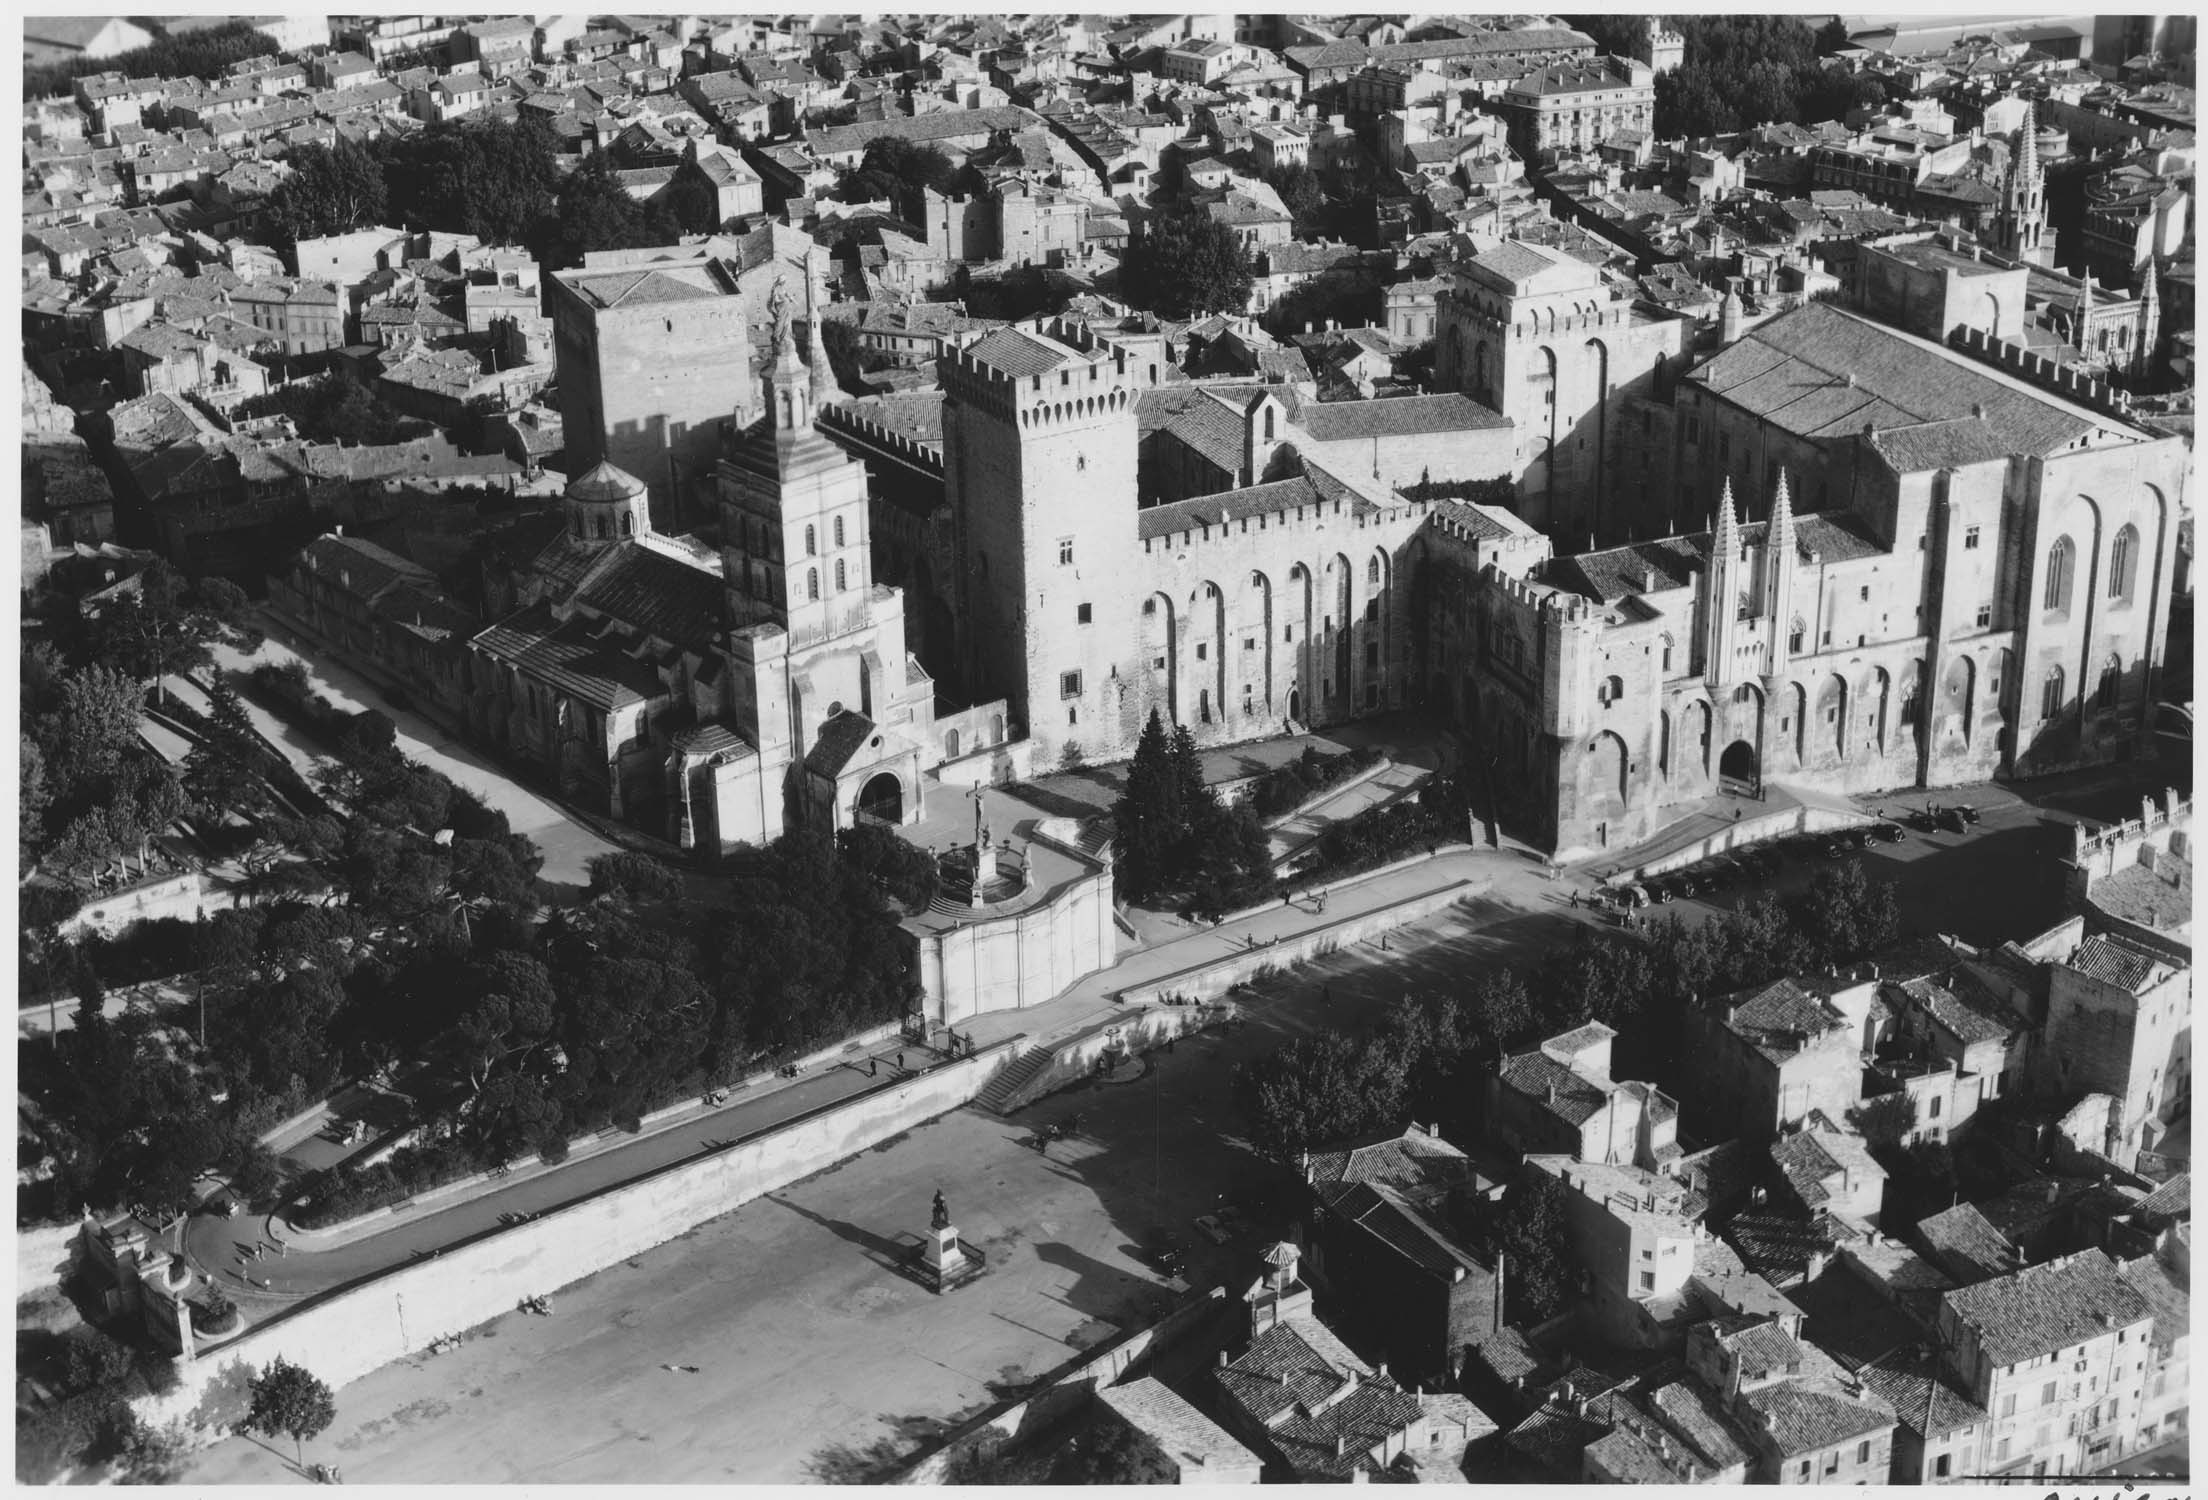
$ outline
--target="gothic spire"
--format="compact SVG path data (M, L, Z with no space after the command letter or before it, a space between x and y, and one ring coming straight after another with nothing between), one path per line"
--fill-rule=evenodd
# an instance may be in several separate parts
M1723 482L1720 505L1715 532L1715 540L1719 553L1729 559L1737 555L1739 548L1739 535L1736 509L1729 476Z
M805 309L808 329L811 396L817 410L837 388L825 347L824 330L825 323L817 296L811 257L808 253L805 272L806 282Z
M2156 261L2150 253L2141 278L2139 296L2142 303L2149 306L2155 305L2158 301L2158 287Z
M1791 537L1794 521L1786 472L1782 466L1778 477L1771 515L1771 536L1774 547L1782 532Z
M2029 189L2038 171L2036 144L2036 104L2026 101L2026 112L2019 134L2019 142L2013 168L2021 185Z

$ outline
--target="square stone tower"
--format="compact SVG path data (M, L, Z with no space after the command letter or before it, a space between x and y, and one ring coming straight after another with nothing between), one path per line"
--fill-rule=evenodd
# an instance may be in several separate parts
M1113 758L1130 749L1139 731L1133 641L1141 568L1137 521L1137 383L1123 350L1103 347L1079 331L1068 341L1027 329L999 329L942 361L945 480L963 572L955 587L967 674L981 695L1002 694L1036 748L1037 767L1056 765L1072 750L1083 759Z

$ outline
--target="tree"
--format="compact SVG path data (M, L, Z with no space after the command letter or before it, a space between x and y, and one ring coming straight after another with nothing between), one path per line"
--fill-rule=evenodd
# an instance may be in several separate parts
M684 892L684 881L679 872L649 855L625 851L617 851L592 857L588 863L589 882L588 893L591 897L615 897L648 902L678 900Z
M1523 1325L1539 1323L1567 1309L1579 1287L1578 1267L1570 1247L1567 1188L1536 1167L1525 1166L1511 1184L1497 1212L1485 1218L1477 1232L1483 1257L1493 1266L1500 1256L1504 1272L1506 1322Z
M1237 1066L1233 1082L1235 1097L1251 1127L1252 1144L1265 1154L1284 1160L1303 1149L1401 1126L1406 1099L1408 1059L1398 1037L1376 1035L1368 1040L1332 1030L1296 1040L1266 1059Z
M672 243L679 238L679 229L664 209L655 212L630 197L601 152L573 171L559 190L555 218L539 252L557 268L581 263L587 253L601 250L645 247Z
M266 215L268 226L282 246L293 247L299 239L316 238L380 224L386 215L387 187L382 163L367 145L341 136L330 145L308 144L293 149L287 160L293 170L270 195Z
M863 822L840 832L837 837L838 858L848 867L877 882L888 896L903 903L911 911L925 911L934 901L940 882L934 858L887 827Z
M334 1397L328 1385L303 1367L291 1364L280 1356L261 1374L252 1378L249 1386L250 1408L242 1428L272 1437L287 1435L294 1437L296 1455L303 1466L303 1442L327 1429L335 1419Z
M72 673L60 683L61 711L40 721L41 747L49 773L58 772L65 785L73 785L114 772L127 748L134 744L144 703L144 687L127 673L95 664Z
M1324 234L1331 209L1317 173L1304 164L1291 164L1268 171L1263 178L1278 194L1294 221L1294 231L1299 238Z
M882 136L869 143L858 167L847 173L837 185L835 196L846 204L886 201L902 209L925 188L950 196L958 185L958 168L941 148L925 143L916 144L895 136Z
M1142 731L1129 768L1126 787L1114 808L1114 881L1122 898L1139 903L1152 895L1166 875L1172 851L1183 827L1180 797L1172 763L1171 745L1158 710L1154 708Z
M1851 46L1850 33L1844 20L1837 14L1816 31L1814 39L1818 56L1829 56Z
M1201 209L1161 213L1152 218L1126 252L1120 271L1120 295L1170 318L1199 318L1220 312L1239 312L1247 305L1253 282L1248 254L1232 230L1216 222Z

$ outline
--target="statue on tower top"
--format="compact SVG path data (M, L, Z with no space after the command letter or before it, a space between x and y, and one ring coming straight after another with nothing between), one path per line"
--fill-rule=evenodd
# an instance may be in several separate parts
M777 350L793 346L791 298L788 289L786 276L778 273L767 300L768 311L773 323L773 343Z

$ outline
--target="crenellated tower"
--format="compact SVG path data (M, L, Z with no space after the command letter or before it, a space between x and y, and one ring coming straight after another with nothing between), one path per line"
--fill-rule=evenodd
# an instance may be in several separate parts
M968 679L986 696L1003 695L1038 748L1038 765L1054 761L1072 744L1091 760L1130 750L1140 730L1141 695L1131 677L1143 572L1137 522L1135 406L1140 385L1123 348L1105 346L1081 329L1062 329L1063 338L1024 328L1004 328L941 360L945 484L963 570L956 593Z

